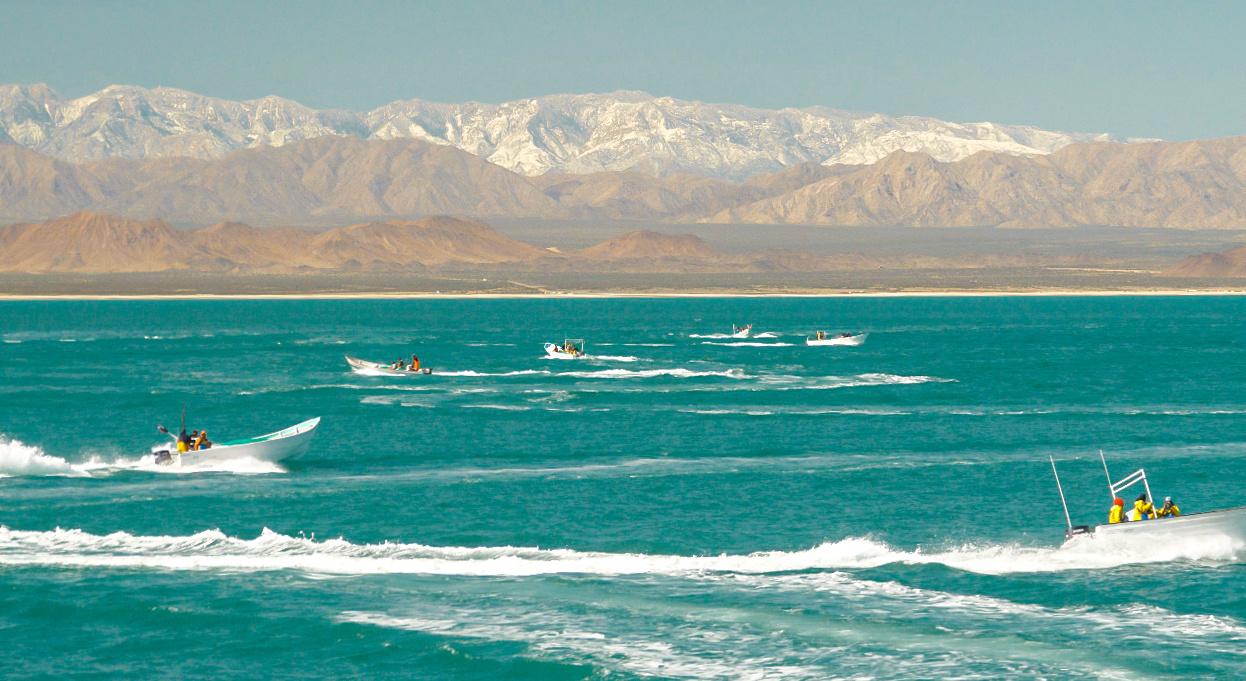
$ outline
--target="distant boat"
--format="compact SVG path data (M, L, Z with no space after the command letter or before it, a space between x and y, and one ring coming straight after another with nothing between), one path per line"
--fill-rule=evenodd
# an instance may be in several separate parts
M583 339L569 339L564 339L562 345L548 342L543 345L548 358L553 359L582 359L586 357L585 351L586 345Z
M1056 480L1067 523L1066 543L1098 539L1131 537L1144 538L1150 541L1162 541L1178 538L1222 538L1228 536L1239 542L1246 542L1246 505L1211 511L1183 514L1179 516L1090 525L1073 525L1053 457L1049 457ZM1113 482L1101 450L1100 455L1108 481L1110 498L1115 500L1124 490L1141 483L1147 502L1154 504L1144 468L1140 469L1117 482Z
M158 464L171 464L178 461L183 464L211 463L246 458L269 462L275 462L304 453L309 447L315 431L321 419L317 417L284 429L255 437L212 444L209 448L178 453L176 449L163 445L153 449Z
M751 335L753 326L752 323L741 327L733 325L731 337L740 339L747 338Z
M352 357L348 355L344 358L354 372L372 375L401 376L415 376L431 374L432 370L429 368L423 368L413 371L406 369L393 369L392 364L388 364L373 362Z
M864 343L869 333L864 333L854 334L845 332L837 335L831 335L820 332L816 337L806 337L806 345L811 346L858 346Z

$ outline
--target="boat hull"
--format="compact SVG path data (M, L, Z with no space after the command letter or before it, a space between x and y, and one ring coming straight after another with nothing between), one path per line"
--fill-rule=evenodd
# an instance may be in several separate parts
M238 443L222 443L207 449L185 452L180 455L182 464L189 465L226 461L246 458L273 463L303 454L308 450L320 421L319 416L286 429Z
M391 369L389 365L383 364L360 359L349 356L345 356L346 362L354 372L369 375L398 376L416 376L427 375L432 373L431 369L425 368L415 371Z
M555 359L566 360L582 359L587 356L582 353L575 354L566 352L560 349L558 345L553 343L545 343L544 348L547 359Z
M844 336L819 339L813 338L806 338L806 345L811 346L858 346L864 343L868 334L864 333L845 337Z
M1097 525L1083 533L1074 535L1069 541L1079 541L1088 538L1096 539L1141 538L1160 540L1170 537L1231 537L1238 541L1246 542L1246 506L1228 509L1184 515L1180 517Z

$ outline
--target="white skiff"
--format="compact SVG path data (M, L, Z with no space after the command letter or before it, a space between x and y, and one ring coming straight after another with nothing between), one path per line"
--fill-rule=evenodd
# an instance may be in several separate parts
M1066 543L1094 539L1136 538L1161 542L1177 538L1203 538L1212 539L1228 537L1237 542L1246 542L1246 506L1242 506L1170 517L1091 525L1073 525L1053 456L1049 457L1067 524ZM1145 490L1139 498L1154 504L1145 469L1139 469L1119 480L1114 480L1110 474L1104 454L1100 450L1100 457L1108 483L1109 499L1128 499L1124 491L1138 484Z
M583 359L586 357L584 340L580 339L565 339L561 345L556 343L548 342L543 344L547 359Z
M842 334L835 336L827 335L820 339L815 337L806 337L806 346L857 346L862 345L865 341L869 333L862 333L858 334Z
M416 371L391 369L391 365L364 360L352 357L348 355L344 358L354 372L366 375L403 376L415 376L431 374L432 370L428 368L422 368Z
M306 452L310 445L316 429L320 422L320 417L316 417L282 430L246 439L215 443L209 448L177 454L175 446L162 445L152 449L157 456L157 463L172 463L179 460L183 464L189 465L225 461L246 458L269 462L277 462ZM170 456L161 456L161 452L168 452Z

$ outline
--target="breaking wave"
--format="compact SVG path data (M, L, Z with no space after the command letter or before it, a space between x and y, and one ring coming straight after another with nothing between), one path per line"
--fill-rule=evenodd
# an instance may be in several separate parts
M748 554L704 556L591 552L530 547L441 547L402 543L354 544L340 538L323 541L280 534L265 528L256 539L232 538L215 529L186 536L144 536L121 532L98 536L81 530L23 531L0 526L0 564L116 567L185 570L268 571L291 570L327 575L404 574L515 577L555 574L703 576L717 574L763 575L807 570L860 569L895 564L940 564L957 570L990 575L1101 569L1131 564L1195 561L1230 564L1246 558L1246 545L1230 536L1155 542L1150 538L1113 538L1079 542L1060 548L1001 545L968 545L935 551L898 549L868 537L852 537L800 551L767 551Z
M39 448L0 436L0 477L27 476L62 476L85 475L85 472L77 470L64 458L48 455Z

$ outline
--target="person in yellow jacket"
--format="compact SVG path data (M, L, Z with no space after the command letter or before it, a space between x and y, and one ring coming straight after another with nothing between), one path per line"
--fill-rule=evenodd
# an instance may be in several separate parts
M1158 510L1157 515L1160 518L1173 517L1177 517L1181 515L1181 510L1172 500L1171 496L1166 496L1162 507Z
M1153 519L1156 517L1155 510L1146 493L1142 493L1135 501L1130 520L1142 520Z
M211 445L207 438L207 430L197 431L192 444L192 450L197 451L209 448Z
M1113 505L1110 510L1108 520L1109 524L1115 524L1125 522L1127 518L1124 512L1124 500L1118 497L1114 499Z

